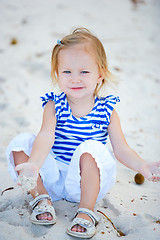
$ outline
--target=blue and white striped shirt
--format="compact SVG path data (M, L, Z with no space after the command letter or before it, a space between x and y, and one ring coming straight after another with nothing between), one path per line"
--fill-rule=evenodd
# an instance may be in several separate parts
M119 98L112 95L102 98L95 97L95 103L93 108L91 112L87 116L79 118L74 117L71 110L66 97L65 93L61 93L56 95L54 92L46 93L44 97L41 97L43 103L42 104L43 108L47 103L48 101L52 100L55 104L56 115L57 121L55 133L55 141L52 149L57 158L55 159L68 165L74 152L78 145L85 141L90 139L102 142L102 143L106 145L108 133L107 128L110 122L110 118L115 104L120 101Z

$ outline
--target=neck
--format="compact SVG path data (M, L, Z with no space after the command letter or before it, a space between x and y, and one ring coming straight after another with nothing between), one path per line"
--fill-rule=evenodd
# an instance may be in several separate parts
M95 97L94 95L92 96L87 96L87 98L79 99L72 99L67 97L67 100L69 104L72 111L72 114L76 117L83 117L89 114L93 108L95 101Z

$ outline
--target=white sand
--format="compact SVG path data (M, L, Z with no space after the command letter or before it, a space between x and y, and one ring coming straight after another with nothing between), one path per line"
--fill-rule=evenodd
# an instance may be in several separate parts
M57 40L61 38L64 34L68 34L74 27L83 26L89 28L102 40L107 53L110 69L119 76L121 84L116 94L120 96L121 101L116 108L121 119L123 131L128 142L143 158L150 162L159 160L160 152L160 129L159 125L160 109L160 71L159 64L160 22L159 18L160 6L159 0L145 0L135 6L131 0L83 0L79 1L73 0L64 1L58 0L22 0L2 0L0 4L0 95L0 134L0 192L6 188L14 186L16 188L5 192L0 198L0 240L22 240L41 239L54 240L73 239L64 232L78 205L61 200L54 204L58 219L57 224L51 227L37 226L30 223L28 202L32 199L30 195L25 194L12 180L8 174L5 154L5 150L9 142L15 135L24 131L37 134L41 123L42 110L39 96L52 89L50 78L50 63L51 51ZM134 172L117 163L117 182L104 200L97 204L96 208L105 213L119 229L127 235L121 239L130 240L160 240L160 224L155 222L160 219L160 184L146 181L141 185L135 185L134 180ZM102 219L97 228L97 234L93 239L98 240L117 239L117 235L110 222L101 215ZM18 44L10 45L12 38L17 38Z

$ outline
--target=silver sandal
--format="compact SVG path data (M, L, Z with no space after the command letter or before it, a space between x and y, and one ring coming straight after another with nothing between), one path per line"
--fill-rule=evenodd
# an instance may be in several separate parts
M47 194L43 194L38 196L34 199L34 200L30 202L30 205L33 211L30 217L30 221L35 224L45 225L49 225L57 223L56 222L56 217L54 207L50 205L46 202L42 203L43 204L38 205L39 202L45 200L45 199L48 200L52 201L50 196ZM43 214L45 213L50 213L52 217L52 220L38 220L37 217L39 214Z
M95 227L98 223L100 221L100 217L95 214L94 212L88 209L84 208L79 208L77 211L73 220L69 227L68 226L67 233L70 235L79 238L89 238L93 237L96 232L96 227ZM74 225L79 225L87 230L84 232L76 232L72 231L73 226L76 226ZM83 213L89 216L93 222L80 218L76 218L76 217L79 213Z

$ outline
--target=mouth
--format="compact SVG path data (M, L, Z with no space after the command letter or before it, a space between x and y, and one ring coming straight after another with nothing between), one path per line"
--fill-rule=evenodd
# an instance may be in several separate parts
M79 90L83 89L83 87L71 87L72 90Z

